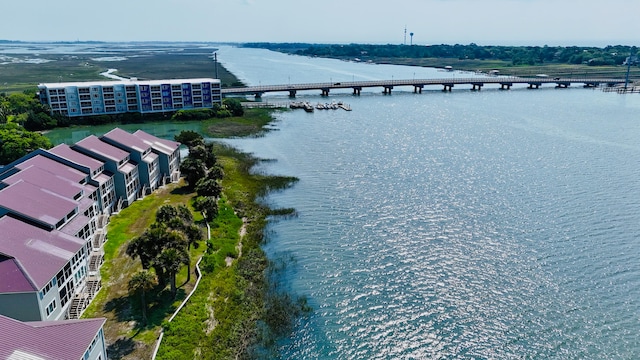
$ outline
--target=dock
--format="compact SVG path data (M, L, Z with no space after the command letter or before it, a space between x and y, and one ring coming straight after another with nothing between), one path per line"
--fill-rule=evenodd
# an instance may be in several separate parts
M346 104L341 101L336 102L335 100L330 103L322 103L318 102L314 107L310 102L306 101L293 101L289 103L289 108L294 109L303 109L308 112L312 112L316 109L321 110L333 110L342 109L346 111L350 111L352 110L350 105Z

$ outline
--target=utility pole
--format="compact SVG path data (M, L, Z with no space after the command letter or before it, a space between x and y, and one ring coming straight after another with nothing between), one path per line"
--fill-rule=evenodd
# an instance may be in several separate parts
M218 53L214 52L214 57L215 73L215 78L218 79L219 79L218 74L218 67L217 58L217 54Z
M627 89L629 81L630 72L630 68L632 60L632 57L633 55L631 51L629 57L627 61L627 68L625 80L625 90Z

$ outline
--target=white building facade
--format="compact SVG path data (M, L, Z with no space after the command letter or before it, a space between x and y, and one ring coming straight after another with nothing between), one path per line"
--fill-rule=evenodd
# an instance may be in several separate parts
M59 114L70 117L76 117L98 115L109 115L125 113L156 113L171 112L184 109L212 108L216 104L221 104L222 99L221 90L221 83L219 79L205 78L156 80L144 81L133 80L121 81L87 82L48 83L38 84L40 102L50 107L51 114Z

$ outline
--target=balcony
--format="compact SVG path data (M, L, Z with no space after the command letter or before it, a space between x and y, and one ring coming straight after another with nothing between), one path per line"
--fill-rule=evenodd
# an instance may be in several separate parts
M104 259L104 252L102 251L93 251L90 256L89 259L88 270L90 274L97 274L99 277L99 272L100 268L103 263Z
M90 301L88 294L84 293L76 294L72 300L68 310L68 319L79 319L82 314L88 305Z
M109 219L109 215L105 214L102 214L98 216L97 223L97 228L100 229L104 229L108 223Z
M107 238L105 233L103 229L98 229L94 235L92 243L92 247L94 250L101 249Z

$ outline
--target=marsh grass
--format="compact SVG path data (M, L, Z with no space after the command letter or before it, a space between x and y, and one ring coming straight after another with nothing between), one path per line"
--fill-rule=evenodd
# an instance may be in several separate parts
M112 47L108 48L110 57L122 57L127 59L120 61L99 61L100 55L95 53L91 54L76 53L64 54L39 54L37 58L50 61L37 64L19 62L0 65L0 92L16 92L35 88L39 83L56 82L74 82L81 81L110 80L99 74L111 68L117 68L115 75L127 78L135 77L141 80L190 78L215 78L215 66L211 57L212 49L186 48L182 51L178 52L161 45L141 48L137 51L128 50L124 51ZM218 76L221 80L223 86L239 86L243 84L218 62ZM14 54L6 53L6 55L22 60L34 58L34 55Z
M274 189L282 189L294 183L297 179L290 177L269 176L251 173L251 168L261 160L222 144L215 142L214 151L226 174L222 181L224 196L219 203L219 214L212 224L212 238L208 245L208 250L203 259L204 276L200 286L190 299L186 306L170 324L165 324L165 335L157 359L188 359L193 358L220 359L256 357L261 354L273 354L276 340L290 332L296 319L310 310L303 298L299 299L287 292L278 290L277 283L271 282L272 278L268 276L270 263L261 247L264 240L264 228L268 217L273 211L259 201L260 197Z

